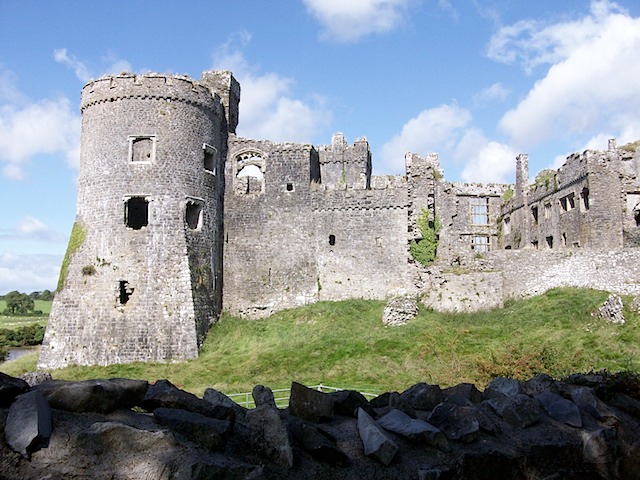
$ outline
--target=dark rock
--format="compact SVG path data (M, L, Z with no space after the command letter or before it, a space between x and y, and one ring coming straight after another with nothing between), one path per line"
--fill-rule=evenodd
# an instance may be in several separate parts
M293 452L290 443L287 430L279 414L277 409L268 405L262 405L252 410L249 410L243 419L243 423L247 430L253 446L267 459L286 469L292 468L293 462Z
M574 427L582 427L582 419L577 405L571 401L566 399L555 393L546 390L535 397L542 405L549 415L553 419Z
M640 417L640 400L633 398L628 395L621 393L616 393L611 397L610 401L610 405L620 409L628 413L637 417Z
M524 393L533 397L541 393L546 392L558 393L558 389L554 380L552 377L546 374L540 374L527 381L523 385L523 389Z
M538 423L542 415L542 410L538 401L524 394L518 394L508 397L504 396L500 398L493 398L487 401L491 408L511 426L518 429L524 429Z
M480 427L480 423L478 419L478 410L474 407L459 406L448 402L445 402L438 405L432 412L427 421L441 430L449 440L464 442L470 442L476 439L479 433Z
M389 407L394 396L399 398L399 392L386 392L368 401L372 408L382 408Z
M481 402L483 398L482 392L479 391L474 384L468 383L462 383L455 386L447 388L442 391L444 398L448 400L452 397L460 398L473 404Z
M105 379L89 380L77 382L59 381L55 380L38 384L34 388L46 398L52 408L75 412L91 412L108 413L120 409L128 409L140 404L149 386L145 380L116 379Z
M52 430L51 410L45 398L38 391L31 391L17 397L10 407L5 426L4 433L7 444L15 451L27 458L35 451L47 446Z
M23 374L18 377L19 378L26 381L30 387L52 380L52 376L49 372L37 371L32 372L28 372Z
M9 407L16 397L30 390L29 384L24 380L10 376L0 371L0 407Z
M437 385L432 385L424 383L419 383L412 386L400 394L400 400L406 402L411 408L419 410L433 410L443 399L442 389Z
M197 462L191 465L189 480L260 480L264 478L264 468L261 466L242 464L232 464L230 465L226 462L221 464L215 463Z
M523 393L523 388L518 380L500 377L496 377L487 386L483 393L483 398L487 399L514 396Z
M348 416L356 418L358 408L363 408L370 416L374 416L375 414L373 409L366 398L359 392L351 390L340 390L342 391L333 392L329 394L333 401L334 409L334 413L340 415Z
M583 449L583 456L584 462L598 464L614 462L618 452L618 443L616 430L612 429L606 429L602 428L594 431L582 431Z
M256 385L252 391L252 395L256 407L263 405L268 405L276 409L276 404L272 390L268 387L261 385Z
M322 462L335 466L344 467L349 464L348 457L340 450L337 447L334 439L324 432L296 417L290 417L287 426L293 439L307 452L314 458Z
M448 480L453 478L453 475L450 469L446 468L430 468L428 469L424 469L418 470L418 480Z
M598 398L593 388L587 387L574 387L571 391L571 399L578 407L582 411L601 421L613 417L611 410Z
M334 399L329 395L309 388L296 382L292 382L289 405L289 410L291 414L308 421L315 422L331 417L334 412Z
M382 428L378 426L370 416L362 409L358 409L357 416L357 428L364 447L364 454L369 457L373 458L385 465L389 465L397 453L399 448L394 441L385 434Z
M418 419L414 419L398 409L394 409L376 421L377 424L386 430L390 431L405 437L415 442L426 443L436 448L445 449L449 446L446 437L439 429L425 421Z
M217 411L232 410L237 415L244 416L248 409L235 402L223 393L210 387L204 390L203 400L204 400L212 405ZM226 415L222 415L222 417L233 417L231 413Z
M235 416L232 409L218 405L214 405L209 402L199 398L195 395L177 388L172 383L167 380L160 380L154 384L150 385L143 400L138 405L148 411L153 411L158 408L173 408L185 410L214 418L233 421Z
M219 451L224 449L232 427L231 422L208 417L200 414L179 409L170 409L161 407L154 410L153 414L158 423L171 429L197 444L212 451Z

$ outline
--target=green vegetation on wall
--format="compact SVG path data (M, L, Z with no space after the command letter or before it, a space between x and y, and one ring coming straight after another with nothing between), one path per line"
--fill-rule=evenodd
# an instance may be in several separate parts
M507 202L514 196L514 192L512 188L510 187L508 187L503 194L502 197L503 202Z
M73 226L65 256L62 263L57 288L58 293L63 289L68 273L70 260L74 253L81 247L85 240L86 236L86 228L82 222L76 221Z
M441 223L437 215L432 219L429 211L423 208L417 219L417 224L422 235L422 239L418 241L412 240L410 244L410 251L412 258L423 265L427 266L433 263L436 257L438 241L438 234L441 228Z

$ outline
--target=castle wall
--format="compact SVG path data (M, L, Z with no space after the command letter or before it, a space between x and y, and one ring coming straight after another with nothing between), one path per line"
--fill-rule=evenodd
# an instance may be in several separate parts
M349 145L346 141L342 133L335 133L332 139L332 145L318 147L319 159L322 183L326 185L339 186L352 186L356 185L361 188L368 188L370 184L371 170L371 156L368 142L364 138L357 140L353 145Z
M56 368L71 364L105 364L145 361L183 360L196 357L199 345L218 312L221 304L214 276L221 261L219 231L223 178L204 168L204 143L212 147L214 169L226 151L226 127L221 103L205 88L184 78L149 75L144 77L126 76L105 78L89 84L83 89L81 161L76 222L86 227L86 239L71 259L64 288L55 297L39 362L41 368Z

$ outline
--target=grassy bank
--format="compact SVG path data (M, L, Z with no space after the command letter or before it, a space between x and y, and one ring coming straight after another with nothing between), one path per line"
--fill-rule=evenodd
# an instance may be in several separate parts
M448 385L469 381L483 387L494 376L506 376L524 379L542 371L558 377L574 372L603 369L640 371L640 318L626 311L626 325L611 325L591 317L590 313L606 299L607 293L587 290L557 289L535 298L510 303L505 308L489 312L470 314L440 314L423 308L415 320L402 327L384 327L381 322L384 302L356 300L341 302L324 302L279 313L266 320L251 321L225 316L211 330L198 359L178 364L137 364L102 367L73 367L53 372L54 378L77 379L119 376L152 380L164 378L199 395L209 386L228 393L248 391L258 383L275 389L289 386L292 380L307 384L322 384L378 392L403 389L419 381ZM35 355L22 361L20 365L4 364L1 370L14 375L35 368Z

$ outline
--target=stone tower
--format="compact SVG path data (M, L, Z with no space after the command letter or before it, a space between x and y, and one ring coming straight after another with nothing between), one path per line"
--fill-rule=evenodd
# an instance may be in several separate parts
M222 96L213 90L211 72L207 82L197 82L185 77L153 74L104 77L84 86L81 102L82 120L81 158L76 219L45 337L39 362L40 368L58 368L71 364L108 364L141 361L176 361L197 357L198 348L221 309L222 235L222 204L224 196L224 161L227 149L228 118ZM237 118L237 99L227 91L225 98L233 100ZM226 85L238 85L230 76Z

